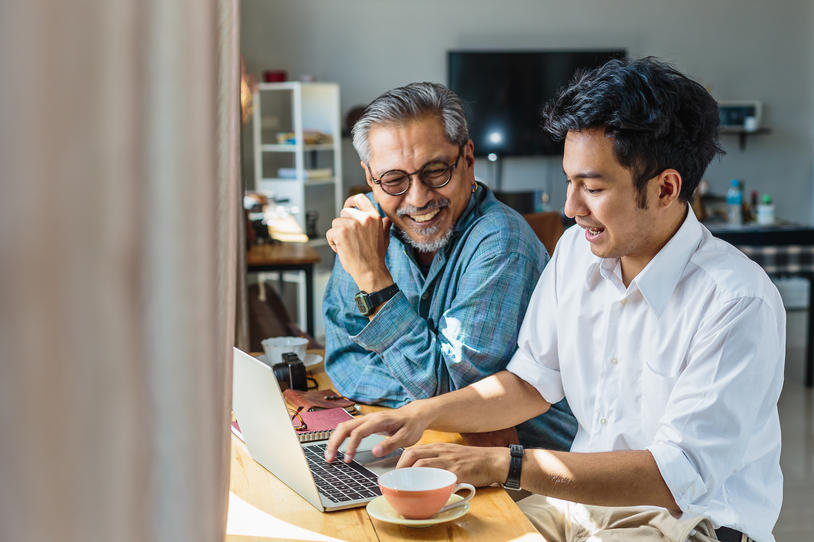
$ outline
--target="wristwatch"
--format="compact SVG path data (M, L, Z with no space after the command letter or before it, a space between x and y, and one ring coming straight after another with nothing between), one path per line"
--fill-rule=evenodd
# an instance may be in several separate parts
M516 444L510 444L510 456L511 456L508 476L503 486L504 488L508 489L517 490L521 489L520 483L521 477L522 461L524 454L524 449L522 445Z
M372 293L369 293L362 291L358 292L355 296L355 301L359 310L363 316L368 316L374 312L380 305L393 297L399 290L398 286L395 283L383 289Z

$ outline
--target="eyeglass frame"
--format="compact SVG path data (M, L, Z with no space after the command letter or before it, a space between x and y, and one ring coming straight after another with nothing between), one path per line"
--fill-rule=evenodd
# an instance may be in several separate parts
M300 424L294 426L295 430L300 431L304 431L308 429L307 423L306 423L301 414L301 411L305 408L300 405L291 417L291 421L294 422L295 418L299 418Z
M380 186L383 192L392 196L400 196L406 193L410 190L412 183L412 178L417 175L420 181L429 188L435 189L442 188L448 184L451 180L457 167L464 150L464 145L460 145L458 154L454 162L450 164L443 162L447 167L449 175L446 181L441 184L434 186L425 182L421 172L429 165L436 162L433 160L429 161L416 171L409 173L403 170L395 169L389 170L383 173L379 179L374 178L371 171L369 163L366 164L371 181ZM404 174L408 179L407 187L403 191L394 194L388 191L383 187L381 177L392 172L399 172Z

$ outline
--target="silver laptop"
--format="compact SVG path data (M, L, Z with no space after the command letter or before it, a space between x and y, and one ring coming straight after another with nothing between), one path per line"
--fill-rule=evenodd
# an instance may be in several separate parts
M353 462L345 464L340 451L337 460L329 464L323 459L326 441L300 443L278 384L270 366L234 347L233 409L246 445L252 457L274 475L320 511L331 511L361 506L381 494L377 482L378 475L394 469L401 450L382 458L376 458L362 445Z

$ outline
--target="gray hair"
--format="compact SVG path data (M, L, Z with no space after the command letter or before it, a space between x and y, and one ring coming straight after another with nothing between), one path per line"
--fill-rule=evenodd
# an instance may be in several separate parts
M374 100L367 106L359 119L352 128L353 144L360 158L365 164L369 164L371 152L368 142L368 133L374 125L400 125L406 121L426 115L435 115L441 120L447 140L458 146L464 145L469 138L466 119L460 99L456 94L443 85L429 82L416 82L388 91Z

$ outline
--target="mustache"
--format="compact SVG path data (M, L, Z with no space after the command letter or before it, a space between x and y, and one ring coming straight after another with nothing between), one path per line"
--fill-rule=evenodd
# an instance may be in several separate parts
M450 206L450 200L446 198L442 197L432 201L422 207L410 206L396 210L396 215L400 217L412 214L421 214L425 212Z
M581 227L586 228L604 228L604 226L603 225L593 224L589 224L578 221L577 220L577 224Z

